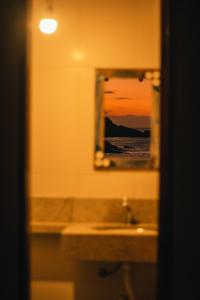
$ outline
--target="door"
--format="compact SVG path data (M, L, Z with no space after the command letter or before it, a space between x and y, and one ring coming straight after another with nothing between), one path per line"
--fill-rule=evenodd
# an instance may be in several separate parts
M198 105L199 93L198 89L199 83L199 51L198 44L200 29L199 31L197 1L175 0L163 0L162 17L162 105L161 120L162 124L161 141L161 178L160 223L159 254L158 291L158 300L177 300L200 299L199 284L199 261L199 230L200 226L199 209L199 184L198 180L199 160L198 126L199 114Z
M28 279L27 256L26 221L26 188L25 184L26 154L26 53L26 0L3 0L0 4L0 26L1 30L0 51L0 100L1 98L0 119L1 136L0 145L0 162L2 179L1 180L1 201L0 218L1 242L0 253L1 267L0 298L3 300L17 300L28 299Z

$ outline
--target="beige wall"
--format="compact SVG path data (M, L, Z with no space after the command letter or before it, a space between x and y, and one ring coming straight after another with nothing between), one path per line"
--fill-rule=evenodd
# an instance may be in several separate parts
M55 1L55 14L59 22L58 32L51 36L46 36L40 33L37 27L38 21L45 13L45 1L37 0L32 0L32 21L30 25L32 33L30 47L30 139L30 167L31 182L30 189L31 196L67 196L90 197L120 197L124 196L142 198L157 198L158 186L158 173L154 171L144 172L99 172L93 170L94 122L95 101L94 97L95 87L95 68L158 68L160 60L159 33L160 22L159 17L159 0L104 0L100 1L90 0L75 0L71 1L59 0Z

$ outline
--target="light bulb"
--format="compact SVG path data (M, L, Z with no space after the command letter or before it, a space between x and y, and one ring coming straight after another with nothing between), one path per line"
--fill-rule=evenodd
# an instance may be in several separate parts
M57 30L58 24L57 20L56 20L52 18L46 18L42 19L39 23L39 28L41 32L48 35L52 34Z

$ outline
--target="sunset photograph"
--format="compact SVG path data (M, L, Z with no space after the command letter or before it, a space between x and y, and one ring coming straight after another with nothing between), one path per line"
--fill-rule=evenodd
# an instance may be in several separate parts
M112 77L104 81L104 99L103 103L104 115L104 151L107 156L124 157L130 157L136 159L146 159L150 158L151 121L152 103L153 102L152 85L151 81L143 78L128 78Z

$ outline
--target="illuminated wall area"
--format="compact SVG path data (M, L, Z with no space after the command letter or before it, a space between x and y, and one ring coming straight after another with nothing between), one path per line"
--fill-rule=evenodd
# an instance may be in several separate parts
M55 1L53 13L58 21L57 31L51 35L43 35L38 28L39 20L47 15L44 1L32 0L32 12L30 48L30 153L30 190L31 196L58 196L93 197L106 197L110 198L126 196L140 198L157 198L158 188L158 172L154 171L117 171L113 172L95 171L93 167L94 140L95 130L94 122L95 106L95 68L160 68L160 37L159 0L128 0L120 1L112 0L92 1L94 0Z

